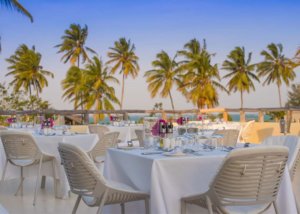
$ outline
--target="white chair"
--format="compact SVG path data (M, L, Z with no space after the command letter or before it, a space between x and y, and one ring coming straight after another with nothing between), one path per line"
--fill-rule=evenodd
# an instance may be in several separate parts
M33 205L35 205L36 201L38 187L38 183L40 178L42 163L49 161L52 161L52 166L54 182L54 191L56 194L56 186L55 161L55 157L41 152L37 145L35 140L31 134L23 132L11 131L1 131L0 134L1 141L2 141L6 156L6 161L1 180L1 184L3 184L8 164L9 163L15 166L20 167L21 172L20 177L21 181L16 194L16 196L20 190L21 195L23 195L23 183L24 179L23 172L23 168L34 165L39 165L36 182L34 196Z
M209 187L208 191L202 194L181 198L181 213L184 214L186 211L186 204L192 204L197 205L208 210L210 214L214 212L223 213L244 213L240 208L247 209L251 208L255 209L253 213L260 213L268 209L273 204L276 214L278 211L276 204L276 199L282 177L288 157L288 149L281 146L271 146L269 147L264 147L237 149L229 153L222 166ZM247 213L251 213L248 209Z
M273 145L284 146L288 148L290 152L287 164L288 165L294 193L296 201L298 212L299 214L300 212L300 163L300 138L297 136L292 136L288 135L286 136L275 136L269 137L262 142L263 145L271 146Z
M237 143L238 142L239 130L233 129L225 129L223 130L216 130L214 133L214 134L219 135L223 136L222 137L223 142L223 146L232 146L234 147Z
M121 204L121 210L122 214L126 213L124 203L132 201L144 200L145 202L146 214L149 214L149 195L145 193L135 190L131 187L121 183L113 182L106 180L98 170L95 165L85 152L75 146L68 144L60 143L58 148L61 158L70 186L72 192L78 195L75 205L73 209L72 213L75 214L81 199L83 200L85 204L91 207L99 207L97 213L100 214L104 206L104 205L115 204Z
M246 143L248 139L250 134L251 128L254 125L255 121L256 120L252 120L248 122L242 127L241 126L240 133L238 139L239 142L242 143Z
M135 133L137 137L138 142L139 140L139 145L140 147L144 147L144 130L141 130L137 129L136 128Z
M109 148L116 147L119 134L119 132L111 132L104 134L104 135L97 143L92 150L87 153L91 156L91 158L97 163L104 163L106 151Z
M100 140L102 138L104 134L110 131L108 127L99 125L95 124L97 125L89 125L88 128L90 133L93 134L97 134Z

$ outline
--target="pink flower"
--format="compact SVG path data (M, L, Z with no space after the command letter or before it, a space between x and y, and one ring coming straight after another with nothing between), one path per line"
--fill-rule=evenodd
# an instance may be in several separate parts
M184 124L183 123L183 117L181 117L177 119L177 123L180 125Z

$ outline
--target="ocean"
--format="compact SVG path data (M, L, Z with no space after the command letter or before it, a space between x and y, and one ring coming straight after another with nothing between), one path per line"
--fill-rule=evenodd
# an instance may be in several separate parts
M142 114L138 114L140 115L129 115L129 119L136 122L141 121L143 117L146 117L150 115ZM253 120L258 121L258 114L252 113L246 113L246 121L248 121ZM231 116L232 121L237 122L241 121L240 120L240 115L238 114L229 114L229 119ZM271 117L268 115L264 115L264 121L267 122L271 122L273 121ZM105 119L101 121L100 120L100 124L109 124L109 117L105 117ZM195 120L197 116L188 114L183 116L189 117L190 120ZM93 119L94 118L90 117L90 123L93 123ZM216 117L218 115L216 114L210 114L214 117ZM168 117L173 117L173 115L168 115ZM156 116L159 117L159 115Z

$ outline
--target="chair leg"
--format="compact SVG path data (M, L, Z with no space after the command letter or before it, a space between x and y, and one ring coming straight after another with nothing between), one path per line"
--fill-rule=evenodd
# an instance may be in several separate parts
M209 213L209 214L213 214L212 204L208 196L206 196L206 201Z
M39 188L44 189L45 189L46 181L46 176L42 176L41 181L41 187Z
M123 202L121 205L120 203L121 209L121 214L125 214L125 204Z
M52 163L53 175L54 189L54 194L56 198L57 195L57 182L56 178L55 165L55 161L53 158Z
M183 200L181 200L181 214L186 214L186 202Z
M7 168L8 164L8 160L7 159L2 173L1 184L2 186L4 182L4 181Z
M149 202L149 198L145 199L145 212L146 214L150 214L150 209Z
M279 214L278 208L276 202L274 200L273 204L274 208L276 214Z
M72 211L72 214L75 214L78 208L79 204L81 200L81 196L79 194L76 201L76 202Z
M100 204L100 205L97 211L97 214L101 214L102 213L103 205L104 204Z
M39 162L39 166L36 182L34 195L33 206L35 206L37 194L38 188L38 184L40 177L41 170L43 157L42 155Z
M20 195L23 196L23 183L24 179L23 172L23 168L21 165L20 172L20 183L17 190L15 194L15 196L17 196L20 190Z

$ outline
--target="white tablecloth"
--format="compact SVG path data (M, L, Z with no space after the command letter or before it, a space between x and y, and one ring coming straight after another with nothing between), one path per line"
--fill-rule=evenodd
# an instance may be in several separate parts
M107 126L111 132L118 132L120 133L118 139L122 141L122 142L126 142L132 139L138 138L137 137L135 133L135 130L143 130L144 127L141 125L123 126L114 126L108 125L110 126Z
M264 140L263 145L280 145L285 146L289 148L289 155L288 164L290 170L293 165L293 163L297 155L297 149L299 149L300 147L300 138L297 136L271 136L273 137L268 137L268 138Z
M190 120L189 125L194 126L192 125L199 127L197 128L211 129L216 130L231 129L235 129L240 130L241 126L242 125L238 122L218 122L202 123L202 121L191 121Z
M180 198L195 194L204 193L208 188L210 183L217 172L224 158L227 153L219 151L209 152L204 152L202 156L191 156L176 158L168 158L161 155L141 155L141 150L123 151L115 149L108 149L104 171L104 175L109 179L127 184L139 190L151 193L151 213L156 214L180 214ZM283 178L278 197L279 213L296 213L295 203L288 171L286 170ZM126 204L126 212L131 214L144 212L144 204L141 202L134 202ZM188 213L205 213L208 211L199 211L200 207L188 206ZM120 212L119 206L111 206L105 209L107 213L115 213ZM269 209L269 213L274 213L274 209Z
M62 165L61 164L60 158L58 150L58 143L61 142L72 144L79 147L85 151L89 151L95 146L98 141L98 135L94 134L76 134L78 135L64 136L51 136L33 135L37 143L37 144L41 151L50 155L55 156L56 160L56 174L58 181L58 188L57 197L64 198L68 196L69 185ZM9 164L7 169L6 176L6 180L20 177L20 168ZM1 176L5 164L6 158L3 146L0 139L0 170ZM38 167L37 165L33 166L24 168L24 176L27 177L32 176L36 176ZM42 167L42 175L49 176L53 176L51 163L44 163Z

